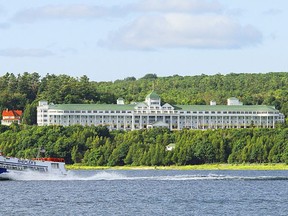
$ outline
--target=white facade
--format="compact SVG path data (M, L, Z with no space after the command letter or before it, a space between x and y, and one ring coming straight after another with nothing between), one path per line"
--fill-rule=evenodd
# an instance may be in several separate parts
M120 105L124 105L125 103L123 98L118 98L117 100L117 104Z
M238 98L233 97L232 98L228 98L227 100L227 104L228 106L233 105L242 105L244 104L237 99Z
M271 106L260 106L244 105L237 99L238 103L233 102L228 105L215 105L216 103L209 105L173 105L167 104L161 105L161 99L154 91L145 97L145 102L141 102L133 104L126 105L122 103L114 104L49 104L45 101L40 101L37 110L37 122L39 126L52 125L61 125L66 126L78 124L83 125L105 125L111 130L134 130L157 127L166 127L171 130L192 129L243 128L254 127L274 128L277 122L284 122L284 115Z
M20 118L19 120L14 120L13 118L13 120L2 117L4 118L1 120L1 125L4 125L9 126L13 123L15 123L20 124L21 122Z

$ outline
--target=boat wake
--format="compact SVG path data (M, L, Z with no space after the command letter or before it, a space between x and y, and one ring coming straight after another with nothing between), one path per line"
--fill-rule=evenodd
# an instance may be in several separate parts
M198 174L194 175L177 175L155 176L128 176L115 171L112 172L108 171L94 171L97 172L89 176L72 171L69 171L67 175L59 175L43 173L36 173L32 171L17 173L10 172L5 174L0 177L0 180L5 180L28 181L102 181L106 180L107 181L124 180L131 181L135 180L170 181L194 181L205 180L209 181L213 180L242 181L268 181L283 180L288 181L288 176L236 176L224 175L212 174L202 175Z

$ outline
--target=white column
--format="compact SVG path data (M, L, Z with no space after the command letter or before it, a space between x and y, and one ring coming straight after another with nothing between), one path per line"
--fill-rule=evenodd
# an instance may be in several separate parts
M237 128L240 128L239 123L239 116L237 114Z
M149 113L147 115L147 124L146 128L148 125L149 123L150 125Z
M126 115L124 115L124 121L123 119L124 123L123 121L124 129L125 130L126 130L127 124L126 119Z
M205 129L205 117L206 116L202 115L202 129Z
M131 127L132 125L131 129L134 130L135 130L135 117L133 112L132 115L131 125L132 123Z

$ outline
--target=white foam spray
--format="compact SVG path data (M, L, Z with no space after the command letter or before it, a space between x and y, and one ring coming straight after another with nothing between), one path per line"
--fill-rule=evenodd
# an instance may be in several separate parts
M258 180L262 181L269 180L288 180L287 176L236 176L223 175L213 174L202 175L198 174L194 175L176 175L156 176L158 175L152 176L128 176L120 173L116 171L96 171L89 176L78 173L73 171L69 171L67 175L62 175L46 173L35 172L31 171L20 172L16 172L10 171L12 172L6 173L4 177L11 180L24 181L100 181L105 180L109 181L120 180L125 180L129 181L138 180L143 180L166 181L188 181L211 180Z

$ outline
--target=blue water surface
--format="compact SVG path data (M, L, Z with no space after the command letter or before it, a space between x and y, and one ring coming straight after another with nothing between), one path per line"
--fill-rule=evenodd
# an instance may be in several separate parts
M12 176L14 180L0 181L1 198L0 207L0 215L127 215L262 215L287 215L288 205L288 171L189 171L167 170L140 170L121 171L109 170L107 171L70 171L66 177L40 175L32 172L19 176Z

